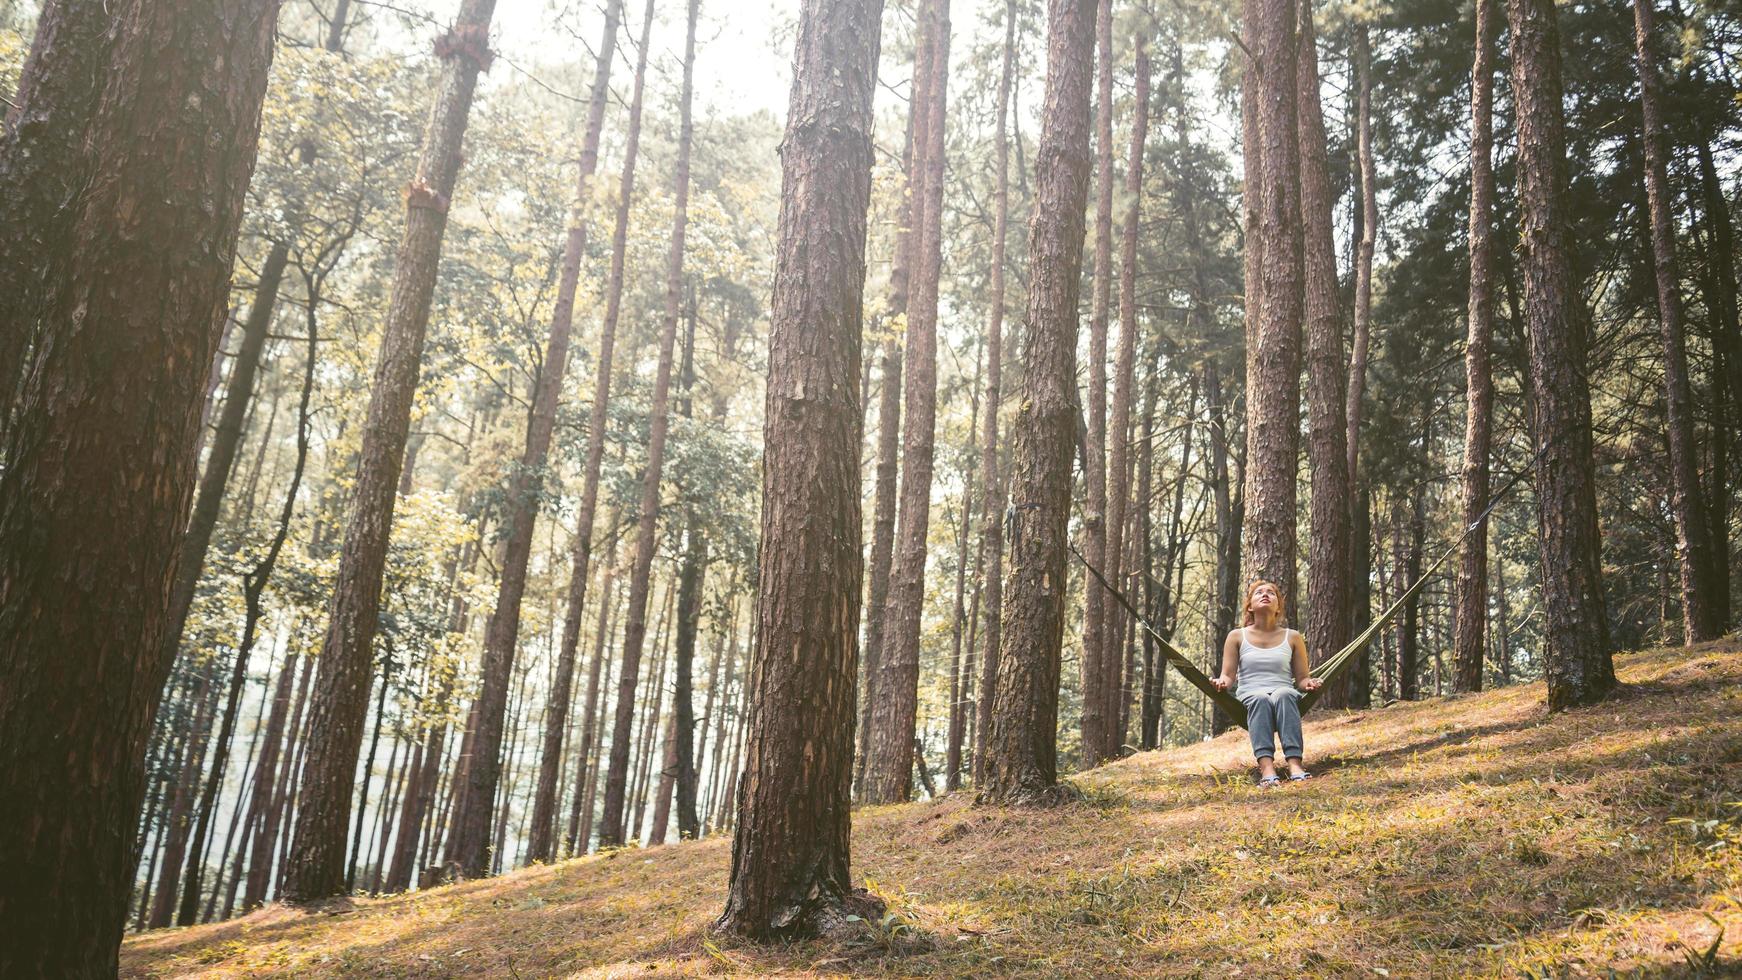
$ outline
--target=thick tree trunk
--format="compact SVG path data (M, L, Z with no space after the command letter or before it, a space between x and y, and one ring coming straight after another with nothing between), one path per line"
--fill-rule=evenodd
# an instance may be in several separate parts
M1111 301L1113 184L1111 0L1097 0L1095 70L1095 211L1093 231L1093 264L1084 441L1085 511L1083 521L1085 556L1095 568L1105 570L1108 562L1107 487L1107 340ZM1116 704L1111 677L1116 677L1117 644L1108 633L1104 591L1095 583L1085 582L1081 666L1082 686L1081 740L1084 767L1092 767L1114 756L1113 712Z
M1108 450L1105 572L1110 582L1123 583L1125 576L1126 527L1129 511L1131 460L1129 434L1135 373L1136 339L1138 328L1136 290L1138 274L1137 251L1142 208L1143 153L1147 136L1151 63L1146 41L1150 28L1146 19L1138 30L1136 41L1136 70L1132 126L1125 179L1125 210L1121 227L1119 290L1120 331L1116 357L1113 400L1108 425ZM1112 723L1105 749L1109 758L1120 755L1128 727L1118 720L1128 713L1129 696L1120 682L1121 640L1125 633L1123 608L1103 595L1104 638L1107 693L1110 697L1107 718ZM1099 585L1089 584L1090 592L1101 591Z
M6 437L0 499L0 850L0 913L8 938L0 944L0 975L12 977L114 976L136 863L133 833L145 789L144 755L171 661L162 656L168 592L193 486L201 396L219 334L271 55L276 3L233 0L186 0L157 6L128 2L103 6L105 39L51 19L71 72L98 71L102 95L73 86L63 107L51 87L28 99L32 124L68 127L41 138L53 141L76 132L84 166L62 175L78 182L61 226L34 257L46 290L21 323L4 324L43 338ZM137 466L117 466L116 460L150 461L148 479ZM33 66L48 72L44 40Z
M1494 314L1492 275L1495 184L1492 162L1492 132L1495 29L1494 0L1475 0L1475 54L1472 74L1470 164L1471 193L1468 223L1469 251L1469 278L1466 352L1466 418L1462 484L1463 524L1473 523L1486 506L1490 484L1489 456L1493 407L1493 387L1490 368L1490 351ZM1482 690L1486 621L1487 530L1466 538L1456 579L1455 691L1472 692Z
M1298 480L1300 361L1303 273L1296 62L1296 0L1245 0L1245 42L1255 56L1248 60L1245 84L1255 92L1259 179L1247 178L1248 193L1258 192L1257 226L1247 230L1248 248L1256 240L1259 252L1260 299L1246 354L1247 440L1245 539L1245 565L1249 577L1277 582L1290 602L1296 602L1296 507Z
M1553 0L1507 0L1511 47L1524 279L1523 302L1528 334L1534 408L1531 417L1534 440L1543 449L1535 467L1549 708L1557 710L1600 700L1616 686L1601 579L1600 543L1596 505L1587 356L1589 325L1573 275L1567 241L1567 212L1559 39Z
M575 643L567 642L567 630L559 647L558 663L549 702L529 834L528 862L549 861L554 855L554 836L559 778L572 689L578 634ZM604 114L610 94L609 80L623 0L609 0L606 7L604 31L596 57L577 179L576 196L578 202L588 198L598 158ZM590 230L582 207L576 207L566 235L564 256L556 299L553 308L549 349L554 352L559 334L566 353L581 266L587 249ZM554 414L561 381L559 367L557 383L551 387L549 406ZM546 373L552 369L552 356L546 355ZM545 396L545 386L541 383L538 394ZM548 448L548 426L543 434Z
M949 38L949 0L927 0L920 9L919 43L924 50L922 115L916 118L914 168L918 191L913 200L912 282L908 298L902 460L894 558L887 597L884 641L872 715L871 752L861 796L865 802L884 803L908 800L912 782L912 749L917 711L921 619L923 608L936 415L938 290L941 271L941 223Z
M766 939L805 932L852 893L848 865L856 660L862 579L859 458L863 417L855 382L859 374L866 225L873 148L871 135L882 4L877 0L803 0L798 27L791 102L782 153L783 193L770 324L756 650L746 695L753 707L726 906L718 925L729 932ZM868 913L876 903L868 898L858 904Z
M972 777L977 788L982 780L1000 652L1001 632L1005 491L999 463L999 413L1001 409L1006 250L1009 203L1009 139L1007 130L1015 53L1016 17L1015 0L1006 0L1004 15L1005 33L997 108L995 211L988 326L984 429L982 454L983 530L983 644L979 660L980 681L977 697Z
M1057 793L1056 737L1058 696L1067 586L1067 532L1078 409L1075 390L1078 295L1089 168L1089 93L1096 18L1094 0L1049 0L1048 62L1040 144L1037 151L1036 190L1028 244L1031 267L1027 308L1027 338L1011 475L1014 509L1000 659L982 798L994 802L1042 801Z
M464 0L454 27L436 41L436 51L443 63L425 132L421 159L406 193L406 214L350 511L311 710L309 746L303 776L303 795L287 869L285 894L294 901L313 901L345 892L345 833L372 676L373 645L380 611L383 573L405 446L447 216L462 158L461 148L478 75L489 64L488 33L495 0Z
M653 392L647 462L644 470L634 563L631 572L627 623L618 689L618 702L601 821L601 845L621 844L626 838L622 822L632 709L647 626L646 614L659 513L665 444L669 422L669 403L674 350L684 293L683 276L692 127L690 106L693 89L694 39L699 0L690 0L680 110L680 129L674 182L675 212L668 254L664 319Z
M114 30L120 12L106 0L49 0L42 4L31 49L0 129L0 442L6 442L31 355L43 327L38 304L52 295L54 266L76 246L78 204L82 190L99 160L86 132L99 107L119 32Z
M1308 380L1308 461L1311 474L1310 528L1304 638L1316 663L1338 652L1350 637L1349 590L1349 494L1345 391L1347 361L1342 342L1342 319L1332 226L1334 201L1331 189L1311 0L1299 0L1296 69L1301 218L1304 248L1304 307ZM1320 704L1335 708L1346 704L1346 684L1341 681L1328 685Z
M1648 201L1659 319L1664 355L1665 408L1671 491L1670 501L1676 532L1685 642L1691 644L1717 638L1724 630L1715 571L1714 545L1699 481L1693 429L1693 402L1688 372L1675 237L1672 193L1667 176L1668 149L1659 102L1660 84L1652 46L1653 16L1650 0L1634 0L1636 45L1643 127L1644 179Z

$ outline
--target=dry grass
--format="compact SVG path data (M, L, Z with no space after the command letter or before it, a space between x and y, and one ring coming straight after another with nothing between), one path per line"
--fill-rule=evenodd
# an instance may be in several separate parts
M898 915L849 946L816 942L763 950L708 933L723 900L729 840L620 852L313 914L274 906L230 923L149 933L127 940L122 977L635 977L705 974L1027 976L1682 976L1742 975L1742 644L1732 640L1688 650L1647 651L1618 660L1626 691L1599 707L1547 718L1540 684L1359 713L1312 715L1306 728L1315 781L1262 793L1252 788L1243 732L1171 752L1144 753L1077 777L1085 802L1042 812L975 807L963 799L859 811L855 819L854 868Z

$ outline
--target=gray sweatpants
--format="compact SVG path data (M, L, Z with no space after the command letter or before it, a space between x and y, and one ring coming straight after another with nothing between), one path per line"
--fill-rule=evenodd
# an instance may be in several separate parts
M1247 709L1247 726L1255 758L1274 758L1276 738L1280 736L1284 758L1300 758L1303 754L1302 722L1299 708L1300 692L1293 689L1284 689L1240 699Z

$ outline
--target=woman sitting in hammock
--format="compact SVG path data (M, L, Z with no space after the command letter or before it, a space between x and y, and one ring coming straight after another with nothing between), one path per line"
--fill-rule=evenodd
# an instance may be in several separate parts
M1292 782L1311 777L1302 765L1303 741L1299 701L1304 693L1318 688L1322 681L1309 675L1309 657L1302 634L1283 626L1284 605L1279 587L1270 581L1256 580L1250 585L1244 605L1244 626L1229 633L1224 642L1221 674L1211 681L1221 691L1232 687L1248 713L1247 727L1260 773L1259 787L1274 788L1281 783L1274 764L1275 739L1279 736Z

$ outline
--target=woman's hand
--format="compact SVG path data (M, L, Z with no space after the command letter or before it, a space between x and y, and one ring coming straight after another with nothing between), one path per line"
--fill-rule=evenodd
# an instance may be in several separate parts
M1323 683L1320 678L1308 676L1297 685L1303 692L1310 692L1319 689Z
M1212 679L1211 683L1220 691L1228 691L1233 685L1233 679L1224 673Z

